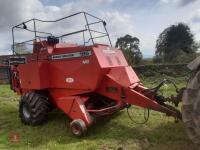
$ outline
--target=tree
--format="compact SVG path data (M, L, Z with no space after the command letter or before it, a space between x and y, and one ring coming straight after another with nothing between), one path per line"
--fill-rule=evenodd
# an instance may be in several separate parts
M138 38L136 37L132 37L132 36L127 34L123 37L121 37L117 39L115 47L121 49L125 56L127 60L130 65L134 64L138 64L142 58L142 54L139 47L139 42L140 42Z
M185 61L183 62L189 61L195 57L198 46L195 41L194 39L194 35L192 34L190 29L189 26L183 23L179 23L178 25L173 25L165 29L159 36L157 40L156 47L155 57L155 61L174 62L180 62Z

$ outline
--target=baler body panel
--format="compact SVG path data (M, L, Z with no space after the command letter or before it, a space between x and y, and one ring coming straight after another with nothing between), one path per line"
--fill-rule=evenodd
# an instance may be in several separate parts
M103 45L98 45L97 47L93 47L94 52L99 64L101 68L101 69L106 68L117 67L128 66L127 62L122 52L123 51L118 50L114 48Z
M52 53L51 57L55 57L55 58L49 61L50 79L50 88L63 88L73 90L71 89L78 90L93 90L97 87L97 83L100 81L101 75L102 70L101 70L97 60L96 59L94 55L93 51L91 47L87 49L79 48L74 50L73 48L66 48L66 50L62 49L60 51L56 48L57 53ZM56 58L61 56L63 55L67 55L64 57L69 57L67 58ZM80 53L84 52L88 54L84 57L84 53L82 54Z
M20 87L22 89L30 90L35 89L44 89L49 88L49 76L48 67L48 63L44 62L31 62L27 64L22 64L18 66L19 75Z
M116 74L114 78L120 82L122 80L124 86L139 82L138 78L132 69L128 65L121 51L104 45L100 45L84 47L70 47L66 44L61 44L61 46L58 44L54 49L51 55L44 51L38 57L35 55L27 56L27 63L19 65L18 69L19 71L20 84L20 88L28 90L31 89L35 89L35 90L48 88L53 89L63 89L70 90L69 94L70 93L74 93L78 94L77 91L87 91L93 92L98 89L102 81L106 74L109 74L109 72L114 72L111 74ZM124 73L127 73L129 78L128 79L124 78L123 80Z

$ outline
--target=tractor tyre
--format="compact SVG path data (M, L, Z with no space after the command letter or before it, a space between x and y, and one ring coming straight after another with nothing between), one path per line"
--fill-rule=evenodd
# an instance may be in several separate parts
M47 97L41 94L34 92L30 92L32 93L28 93L22 96L20 101L19 104L19 115L21 119L21 122L27 125L39 125L45 123L47 120L47 115L50 109L50 104Z
M80 137L84 135L85 135L85 134L87 130L87 129L86 125L84 121L80 119L75 119L77 120L73 120L70 124L70 127L72 134L78 137Z
M188 82L187 86L183 93L182 102L182 119L186 129L186 133L187 133L189 138L196 144L200 144L200 71L198 71L194 73L191 78Z

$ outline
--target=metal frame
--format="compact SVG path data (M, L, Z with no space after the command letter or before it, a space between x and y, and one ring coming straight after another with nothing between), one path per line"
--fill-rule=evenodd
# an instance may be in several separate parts
M36 22L59 22L59 21L67 19L78 15L83 14L86 22L85 29L69 33L67 33L57 37L62 39L64 37L75 34L82 33L83 33L83 37L84 45L90 42L91 40L93 45L95 44L94 39L105 37L107 37L109 41L111 47L112 47L112 43L111 42L110 37L106 28L106 22L103 20L91 14L84 12L79 12L74 14L55 20L46 20L34 19L34 18L21 23L17 25L12 27L12 38L13 42L12 49L14 55L14 53L16 54L15 50L14 45L17 44L27 43L35 40L38 38L48 38L46 37L42 37L37 35L37 33L39 33L46 34L51 36L53 34L51 33L41 31L37 31L36 24ZM15 43L15 37L14 30L17 29L15 28L24 30L35 33L34 34L34 39L27 40L19 43ZM90 29L90 26L98 23L102 23L104 28L105 32L101 32L94 30ZM33 22L33 27L34 29L32 30L25 28L22 27L25 26L26 22L27 24L29 22ZM92 17L93 18L97 19L97 21L90 23L88 21L88 16ZM88 31L89 33L90 39L89 37L88 41L85 41L85 32ZM102 34L102 35L94 37L93 36L92 32L97 33Z

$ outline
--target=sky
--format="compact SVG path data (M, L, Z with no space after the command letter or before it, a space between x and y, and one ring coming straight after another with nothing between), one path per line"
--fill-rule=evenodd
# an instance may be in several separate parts
M129 34L136 37L140 38L140 48L145 58L154 56L155 50L156 41L159 35L163 30L171 25L176 24L180 22L184 22L190 26L191 30L195 37L195 40L200 41L200 0L13 0L1 0L0 3L0 55L8 54L11 53L11 46L12 42L11 29L12 26L20 23L28 19L35 18L47 20L51 20L59 18L81 11L85 11L99 17L103 19L107 22L107 28L114 46L117 38L126 35L124 34ZM70 27L74 27L75 23L66 27L62 27L63 30L66 30ZM82 24L77 19L78 24Z

